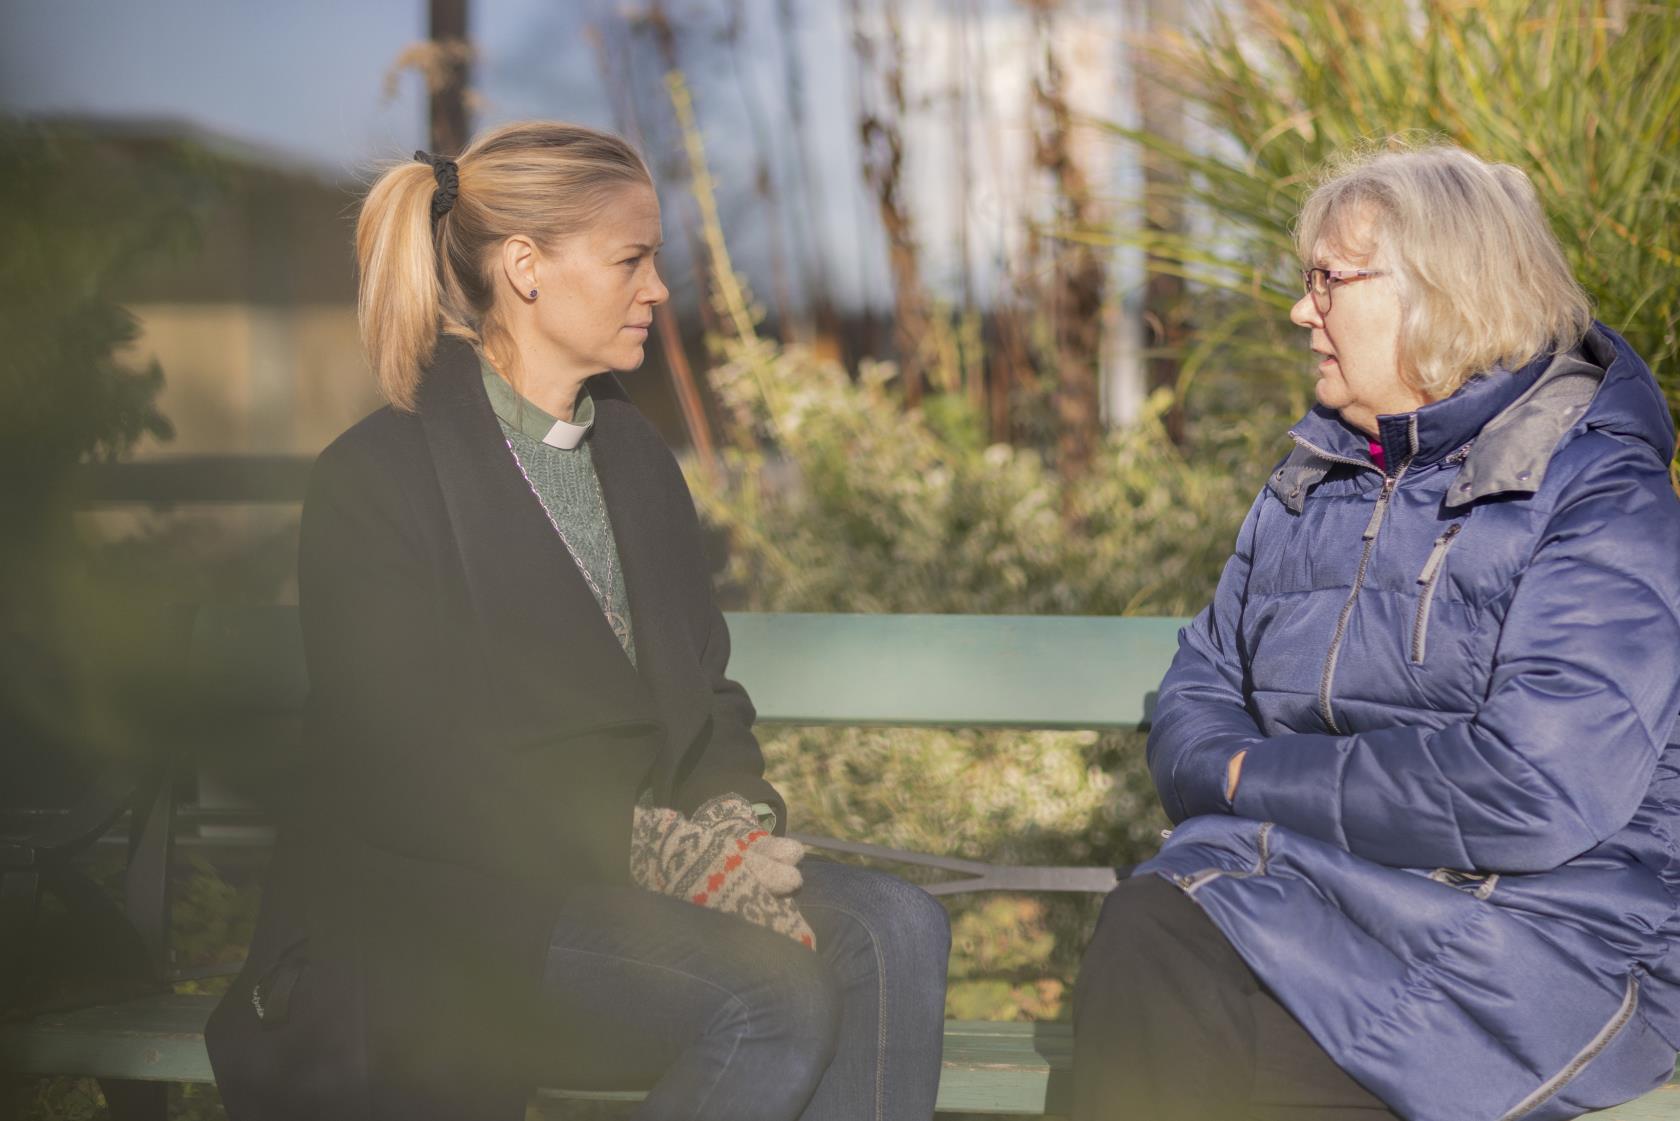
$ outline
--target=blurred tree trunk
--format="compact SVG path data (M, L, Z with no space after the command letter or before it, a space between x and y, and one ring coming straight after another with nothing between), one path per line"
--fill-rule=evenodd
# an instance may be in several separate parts
M690 208L682 208L681 219L697 291L700 295L698 306L704 333L709 336L729 329L713 302L718 286L711 270L711 258L693 212ZM654 0L645 11L626 11L622 16L632 32L649 35L657 51L664 70L660 83L662 101L665 96L663 86L673 74L683 74L678 48L678 31L662 0ZM697 198L692 167L686 159L676 158L667 167L673 185L683 189L693 198ZM637 73L632 65L628 80L634 81ZM683 146L679 141L675 148L680 152Z
M1142 311L1145 349L1145 392L1151 394L1162 388L1176 393L1180 367L1179 354L1189 329L1184 278L1157 268L1161 258L1152 253L1146 255ZM1183 195L1185 186L1182 167L1146 147L1140 151L1144 183L1144 226L1149 234L1181 235L1184 229ZM1184 138L1183 106L1178 94L1155 74L1156 63L1146 46L1134 53L1134 71L1141 129L1174 146L1182 146ZM1181 0L1141 0L1147 38L1151 40L1182 26ZM1184 437L1184 404L1176 398L1163 420L1171 440L1182 445Z
M470 136L467 95L471 54L468 35L468 0L429 0L429 37L435 49L440 69L438 80L430 83L429 116L429 143L431 152L452 156L458 155L465 147Z
M1035 301L1022 289L1022 270L1005 263L1001 285L993 292L985 350L986 372L984 393L989 441L1013 443L1017 435L1014 408L1017 386L1022 379L1029 380L1033 367L1028 326ZM973 149L965 140L965 170L969 160L985 161L984 175L988 173L995 182L1006 182L999 142L1005 131L993 100L992 65L984 23L979 23L973 38L975 62L972 90L976 124ZM974 17L977 0L965 0L964 16ZM990 231L1002 240L1001 222Z
M749 124L753 161L753 190L758 199L769 237L769 261L771 273L771 311L780 337L810 342L810 328L803 309L795 301L790 278L787 247L784 238L785 215L781 193L778 189L771 162L776 149L764 111L749 78L750 64L743 59L742 39L746 33L746 15L741 0L730 0L727 19L722 35L742 107Z
M851 0L849 8L858 65L858 129L866 180L875 193L878 212L888 243L889 268L893 283L895 319L893 337L906 403L912 407L920 404L926 370L925 353L931 326L919 269L919 253L903 187L903 128L906 112L903 39L896 4L889 2L881 7L885 26L884 44L872 39L865 29L858 0ZM882 88L878 103L864 88L877 73Z
M820 178L810 171L807 149L808 128L805 115L804 64L800 56L793 0L779 0L774 8L788 123L785 146L796 186L793 225L805 296L815 320L818 351L839 357L850 368L855 369L857 356L849 351L849 344L836 308L830 277L839 256L830 251L824 230L827 211Z
M1052 277L1047 295L1051 329L1057 469L1070 482L1089 473L1102 433L1099 392L1103 306L1107 268L1094 246L1061 236L1051 242ZM1042 53L1042 68L1034 83L1035 121L1034 153L1037 164L1048 174L1055 187L1055 227L1064 230L1096 228L1102 221L1097 201L1075 151L1072 116L1067 99L1065 76L1053 42L1053 17L1057 0L1034 0L1034 23Z

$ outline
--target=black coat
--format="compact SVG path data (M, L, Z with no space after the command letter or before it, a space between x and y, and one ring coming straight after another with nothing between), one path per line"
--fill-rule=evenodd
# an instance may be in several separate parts
M730 638L712 596L693 504L672 455L610 376L592 379L596 420L589 441L623 565L640 668L632 666L510 454L483 389L475 352L445 339L423 380L414 414L381 409L342 435L319 456L304 507L300 553L300 609L311 688L299 782L273 799L282 828L249 961L208 1025L207 1042L222 1095L233 1120L519 1118L536 1073L565 1051L565 1038L535 996L554 911L577 883L626 882L631 809L642 787L684 812L726 790L785 809L763 776L750 701L725 675ZM252 998L256 984L267 1015L259 1019Z

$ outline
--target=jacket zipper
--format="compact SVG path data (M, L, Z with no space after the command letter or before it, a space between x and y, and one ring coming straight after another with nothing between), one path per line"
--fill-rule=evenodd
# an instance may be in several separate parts
M1337 455L1324 450L1290 431L1290 438L1298 445L1327 461L1375 471L1381 471L1369 460L1361 460Z
M1340 614L1332 637L1319 687L1319 706L1320 714L1329 730L1338 735L1341 731L1335 722L1331 700L1331 686L1343 638L1366 574L1374 547L1374 543L1393 493L1410 464L1409 456L1393 476L1386 476L1371 516L1363 535L1363 549L1350 592Z
M1427 630L1432 602L1441 569L1447 553L1461 530L1463 523L1453 523L1435 540L1433 548L1417 580L1422 587L1415 619L1411 656L1412 664L1423 664L1425 659Z
M1559 1071L1544 1082L1501 1117L1499 1121L1513 1121L1531 1112L1552 1097L1581 1072L1588 1063L1606 1049L1631 1018L1638 1005L1638 991L1637 974L1629 973L1623 999L1616 1013L1580 1051Z

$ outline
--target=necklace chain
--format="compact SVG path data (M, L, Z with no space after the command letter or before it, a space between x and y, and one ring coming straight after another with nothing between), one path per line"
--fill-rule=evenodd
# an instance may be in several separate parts
M608 549L609 567L607 571L608 590L604 592L577 549L572 543L551 511L526 469L511 441L503 438L516 466L551 526L571 557L600 606L610 627L622 646L628 651L630 641L628 623L616 609L611 591L617 572L615 562L616 546ZM596 480L597 495L600 494L599 480Z

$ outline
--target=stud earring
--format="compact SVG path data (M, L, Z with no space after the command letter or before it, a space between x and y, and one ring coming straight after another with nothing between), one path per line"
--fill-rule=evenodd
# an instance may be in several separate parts
M538 291L535 287L529 291L529 299L535 300L538 296Z

